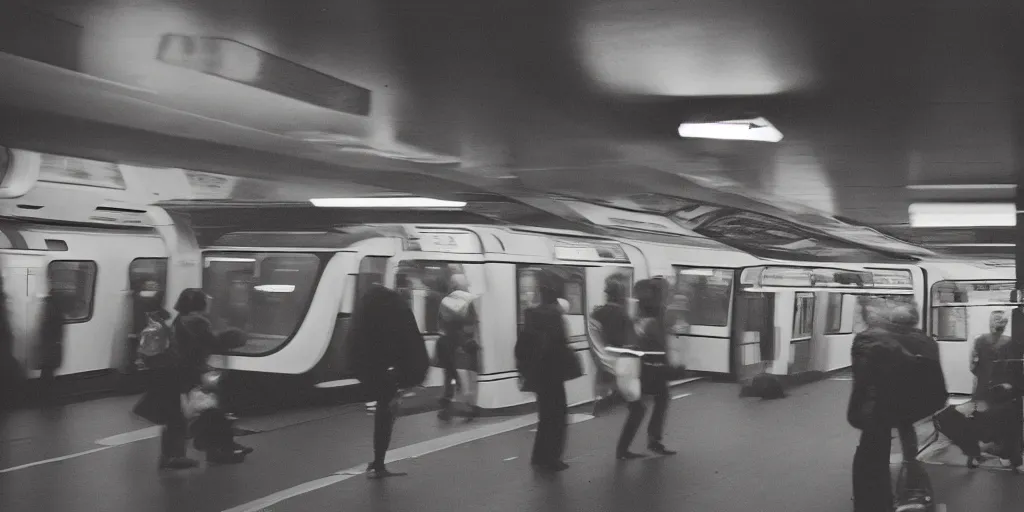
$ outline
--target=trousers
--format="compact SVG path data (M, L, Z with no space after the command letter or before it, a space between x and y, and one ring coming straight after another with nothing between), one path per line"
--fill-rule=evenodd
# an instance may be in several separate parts
M537 464L547 464L561 462L564 452L567 434L567 416L568 412L566 391L563 382L539 383L536 391L537 397L539 422L532 453L532 463Z

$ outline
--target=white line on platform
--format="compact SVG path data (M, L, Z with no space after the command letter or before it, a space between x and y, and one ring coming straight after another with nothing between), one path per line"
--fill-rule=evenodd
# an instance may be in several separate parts
M100 445L101 447L74 453L62 456L33 462L9 468L0 469L0 474L9 473L20 470L38 466L67 460L103 451L107 449L148 439L159 437L162 426L153 426L105 438L95 441L95 444Z
M114 446L105 446L99 448L71 454L59 457L43 460L4 469L0 470L0 474L8 473L50 463L58 462L98 452L112 448Z
M95 444L111 447L118 446L130 443L153 438L160 437L162 426L153 426L109 437L95 441Z
M676 395L672 397L672 400L674 400L687 397L692 395L692 393L685 393L677 395Z
M536 413L529 415L434 439L399 448L389 452L386 461L389 463L401 460L416 458L457 446L519 429L537 423ZM330 476L307 482L251 502L228 509L224 512L258 512L286 500L345 481L361 474L365 471L365 466L357 466L336 473Z

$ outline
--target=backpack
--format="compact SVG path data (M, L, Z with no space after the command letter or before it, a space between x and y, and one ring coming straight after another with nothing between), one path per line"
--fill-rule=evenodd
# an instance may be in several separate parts
M149 318L147 325L140 334L139 339L138 355L141 362L148 368L166 367L174 362L176 356L173 344L173 330L165 324Z
M948 399L948 392L940 360L933 356L939 353L938 343L932 338L922 333L899 335L901 348L898 361L893 375L892 390L894 400L893 409L897 421L914 422L930 417L946 407ZM912 343L901 343L906 340Z

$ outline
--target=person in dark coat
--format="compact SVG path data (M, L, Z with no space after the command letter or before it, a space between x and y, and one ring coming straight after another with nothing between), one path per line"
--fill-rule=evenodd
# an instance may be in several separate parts
M54 384L56 371L61 367L63 361L65 330L64 298L50 293L43 299L41 321L38 340L39 356L38 367L41 371L39 381L40 400L44 402L52 402L55 398Z
M198 462L186 456L186 445L188 434L188 423L181 405L181 395L203 384L203 376L209 369L206 361L212 353L229 348L223 339L214 333L210 322L205 315L208 305L207 296L199 289L186 289L180 295L175 306L178 316L174 319L172 327L172 346L173 360L153 370L149 388L135 408L136 414L150 421L164 426L161 438L161 453L159 463L160 469L185 469L198 466ZM207 450L207 461L223 463L241 462L250 450L238 444L231 447L219 446Z
M541 301L541 305L527 309L524 313L524 324L515 347L515 355L518 370L523 380L523 390L536 393L537 398L539 421L532 453L531 463L540 470L561 471L569 467L562 459L566 441L568 412L565 382L579 377L582 373L575 355L569 346L562 309L557 300L563 291L558 277L548 271L540 271L535 277Z
M892 428L898 429L904 461L908 470L908 481L912 486L927 476L919 474L919 466L915 463L918 451L917 438L913 424L902 423L896 419L899 405L894 398L905 351L934 360L940 360L933 343L928 343L926 334L916 327L919 317L916 305L880 298L865 298L861 300L863 320L868 328L856 336L851 349L853 376L853 387L847 412L849 424L861 431L861 438L855 454L853 468L853 483L855 512L873 512L893 510L894 503L889 466ZM926 498L912 495L911 499Z
M637 282L634 287L634 295L638 302L638 319L635 325L636 348L642 351L663 352L667 350L667 331L665 323L665 309L666 290L664 281L649 279ZM667 449L663 443L664 424L667 416L669 400L668 376L665 364L666 356L645 356L641 376L643 394L653 396L654 408L648 426L648 450L663 455L672 455L677 452ZM621 460L638 458L642 456L628 451L647 411L642 398L629 404L629 414L622 430L616 449L616 457Z
M388 471L385 465L386 453L390 444L395 416L401 389L413 387L422 383L429 367L429 356L414 314L399 293L379 285L373 285L362 297L353 313L348 342L354 373L377 404L374 425L374 460L368 464L367 473L368 478L380 478L402 474Z

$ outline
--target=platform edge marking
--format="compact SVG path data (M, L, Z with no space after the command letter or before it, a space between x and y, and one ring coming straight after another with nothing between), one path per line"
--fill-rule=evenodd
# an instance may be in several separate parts
M403 460L417 458L460 445L506 433L537 423L537 414L529 415L486 426L441 437L402 447L389 452L385 462L391 463ZM272 494L262 498L226 510L223 512L259 512L284 501L352 478L365 472L365 466L361 465L336 472L329 476L310 481Z
M102 447L66 455L59 457L37 461L21 465L8 468L0 469L0 474L4 474L33 467L51 463L59 462L95 453L113 448L115 446L102 446Z
M113 447L153 438L161 436L162 426L152 426L100 439L93 443L103 446Z

